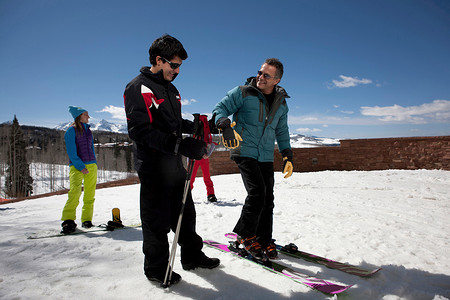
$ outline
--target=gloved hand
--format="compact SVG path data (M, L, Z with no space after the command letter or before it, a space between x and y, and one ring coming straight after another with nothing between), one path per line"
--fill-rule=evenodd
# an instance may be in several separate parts
M215 112L209 121L208 122L211 135L212 134L217 134L219 133L215 120L216 114Z
M207 146L205 142L200 140L189 137L186 137L180 141L178 149L178 153L179 153L187 157L192 159L199 160L203 159L203 156L207 154L207 150L206 146Z
M286 178L287 178L291 176L293 172L293 153L291 149L286 149L282 151L283 161L283 163L282 174L288 173L283 177Z
M239 147L240 140L241 141L243 141L241 137L233 128L236 124L234 121L231 125L231 121L227 118L222 118L218 120L217 125L218 129L222 131L222 141L225 147L229 149L234 149L238 147Z

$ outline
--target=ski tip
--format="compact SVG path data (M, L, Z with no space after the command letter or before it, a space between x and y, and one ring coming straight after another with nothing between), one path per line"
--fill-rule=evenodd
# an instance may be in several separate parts
M371 273L367 275L369 276L373 275L377 273L381 270L383 269L381 268L376 268L378 269L374 269L374 270L370 272Z
M233 238L233 239L237 238L237 234L235 233L227 233L226 232L225 237L229 238Z
M329 294L336 295L334 294L339 294L346 291L354 285L348 285L342 286L344 285L331 284L333 285L327 285L316 287L316 289L324 293Z
M338 294L346 291L352 287L354 285L347 285L349 286L344 286L340 289L339 289L332 294Z

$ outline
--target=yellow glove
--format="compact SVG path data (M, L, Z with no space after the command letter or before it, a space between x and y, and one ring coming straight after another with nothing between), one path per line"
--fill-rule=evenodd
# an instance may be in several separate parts
M243 141L241 137L233 128L236 124L236 122L234 122L229 126L227 127L222 130L222 141L224 146L229 149L234 149L238 147L239 147L240 141Z
M285 157L282 159L286 162L284 162L284 166L282 174L288 173L283 177L286 178L287 178L291 176L293 172L293 166L291 161L290 160L289 162L287 157Z
M284 176L284 178L288 178L292 175L293 171L293 154L291 149L286 149L282 151L283 161L283 169L282 174L288 173Z

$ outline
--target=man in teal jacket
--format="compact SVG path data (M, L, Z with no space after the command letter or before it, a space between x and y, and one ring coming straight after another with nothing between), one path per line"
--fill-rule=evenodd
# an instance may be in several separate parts
M287 173L284 178L291 176L293 170L289 131L287 121L288 107L286 101L289 97L284 89L278 85L283 75L283 65L278 59L270 58L264 62L256 77L250 77L244 86L239 86L231 90L227 94L215 107L213 111L216 115L217 127L222 133L223 142L226 147L231 149L231 157L237 164L240 170L244 185L248 193L239 219L233 231L239 235L238 239L253 256L259 259L276 258L277 254L272 238L274 198L273 192L274 182L274 149L276 140L284 162L283 173ZM227 118L233 114L233 123Z

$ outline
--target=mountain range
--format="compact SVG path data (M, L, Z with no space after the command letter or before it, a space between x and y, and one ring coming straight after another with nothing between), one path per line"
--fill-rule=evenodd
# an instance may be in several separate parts
M103 119L100 122L96 123L90 123L92 132L93 131L104 131L118 133L122 133L126 134L128 133L126 124L116 124ZM65 131L71 126L72 122L68 122L66 123L62 123L53 128L55 129Z
M291 142L291 146L294 148L305 148L309 147L330 146L337 146L340 144L339 139L318 137L314 136L307 136L299 134L290 134ZM104 131L118 133L122 133L126 134L128 133L126 124L116 124L103 119L97 123L91 123L91 130L96 131ZM65 131L71 125L71 121L67 123L63 123L55 127L54 129L62 130Z

